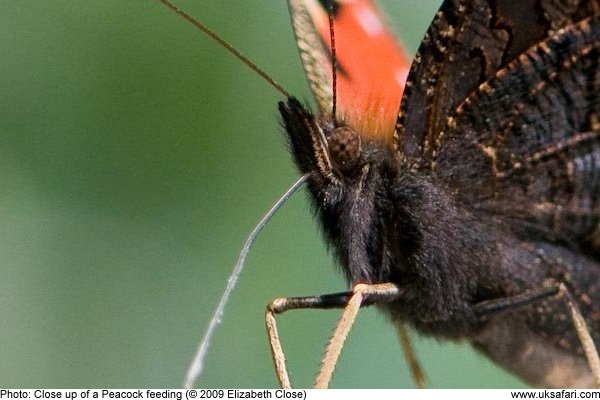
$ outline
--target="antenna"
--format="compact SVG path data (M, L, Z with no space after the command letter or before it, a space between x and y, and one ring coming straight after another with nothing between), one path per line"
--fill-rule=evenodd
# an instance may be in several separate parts
M216 329L221 322L225 307L229 301L230 297L245 264L246 259L251 247L255 241L258 235L273 216L281 207L294 193L299 188L307 181L309 174L305 174L296 181L279 199L275 204L263 217L255 227L247 238L241 251L237 262L227 281L227 285L210 321L208 328L202 339L192 362L186 374L184 384L184 388L189 389L193 388L196 381L203 372L204 361L214 333Z
M337 61L335 39L334 18L334 14L333 1L329 1L328 18L329 16L329 28L331 47L332 78L333 101L332 110L333 122L336 118L337 100Z
M201 31L228 51L235 57L255 72L280 93L287 98L290 97L289 93L277 82L267 74L264 70L259 67L252 61L235 48L207 26L168 0L157 0Z

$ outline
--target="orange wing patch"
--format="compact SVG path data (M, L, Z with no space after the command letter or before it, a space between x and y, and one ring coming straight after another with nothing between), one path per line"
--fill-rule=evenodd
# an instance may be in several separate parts
M336 55L338 64L337 79L337 99L338 117L365 136L382 139L391 143L397 115L404 86L410 66L409 58L390 32L380 12L372 0L339 0L334 2L335 20ZM304 7L304 11L310 19L311 24L304 24L301 30L294 24L299 45L302 54L301 41L315 52L328 53L315 56L312 66L306 64L311 57L302 57L313 92L320 103L316 90L327 92L326 86L332 87L330 35L329 34L328 9L323 5L324 1L310 0L289 0L294 21L294 7ZM329 98L326 104L319 104L322 112L331 112L332 104ZM310 43L309 37L317 37L321 43ZM315 30L309 33L307 25ZM320 69L319 74L315 73L315 68ZM313 64L315 60L320 60L317 65Z

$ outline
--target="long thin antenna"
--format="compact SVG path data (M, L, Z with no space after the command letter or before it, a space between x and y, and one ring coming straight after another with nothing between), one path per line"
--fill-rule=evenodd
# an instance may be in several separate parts
M233 270L228 279L227 285L210 321L208 328L202 339L192 362L187 372L184 383L184 388L189 389L193 388L195 383L203 371L204 361L214 333L221 321L225 308L245 264L246 259L251 247L255 241L258 235L273 216L281 207L293 194L296 190L304 184L308 178L309 174L305 174L300 178L284 193L270 210L266 213L255 227L246 240Z
M334 122L336 118L337 102L337 60L335 39L334 16L334 10L333 1L330 1L329 4L328 17L329 15L329 29L331 46L332 80L333 100L332 111L332 115Z
M157 0L183 18L208 36L228 51L235 57L246 65L260 76L279 92L287 98L290 97L289 93L278 83L252 61L236 49L222 38L215 32L189 14L184 11L169 0Z

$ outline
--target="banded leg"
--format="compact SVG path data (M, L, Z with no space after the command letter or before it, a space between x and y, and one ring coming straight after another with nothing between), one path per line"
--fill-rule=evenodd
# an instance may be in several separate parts
M486 317L501 312L528 305L547 298L551 298L564 299L568 308L574 326L586 358L587 362L594 377L596 387L600 389L600 357L584 318L577 304L565 284L561 283L549 287L537 290L510 297L486 301L478 303L474 306L474 310L477 315L481 317Z
M286 311L297 309L323 309L342 308L346 306L353 292L341 292L332 294L312 296L300 297L279 298L272 301L267 307L265 319L271 350L272 357L278 379L282 388L287 389L291 388L291 384L285 361L285 355L283 351L279 337L275 316L275 314L280 314Z
M359 284L355 285L352 291L318 296L283 298L276 299L267 306L266 323L273 360L278 378L282 388L291 388L291 384L285 363L285 357L279 337L276 324L275 315L294 309L321 309L344 308L342 316L327 347L315 385L318 388L327 388L347 336L355 320L360 308L374 304L387 302L395 300L402 293L398 287L390 283L373 285Z

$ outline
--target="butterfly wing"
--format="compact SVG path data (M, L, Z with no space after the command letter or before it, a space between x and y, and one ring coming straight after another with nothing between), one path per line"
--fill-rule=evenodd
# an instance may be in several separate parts
M405 157L421 167L432 170L445 181L461 202L476 211L488 213L512 227L552 240L560 240L578 248L588 248L596 255L600 247L600 126L597 121L600 110L600 68L598 58L600 43L597 19L584 19L599 14L599 1L556 0L492 1L445 1L427 34L411 71L399 117L396 144Z
M523 52L561 28L568 26L589 16L599 14L600 2L593 0L470 0L445 0L424 38L412 65L398 118L394 142L396 148L408 159L426 165L437 152L437 139L446 126L448 118L467 96Z
M331 114L333 106L333 84L331 60L331 46L329 24L329 11L333 9L337 66L336 81L338 118L364 134L381 138L391 141L398 109L409 67L409 59L386 27L384 19L372 0L329 1L323 0L288 0L298 46L309 83L321 113L326 115Z
M501 218L512 226L555 240L559 239L598 252L600 243L600 18L594 17L565 28L525 52L473 93L459 106L442 133L437 136L438 154L433 160L434 171L450 185L461 199L475 209Z

